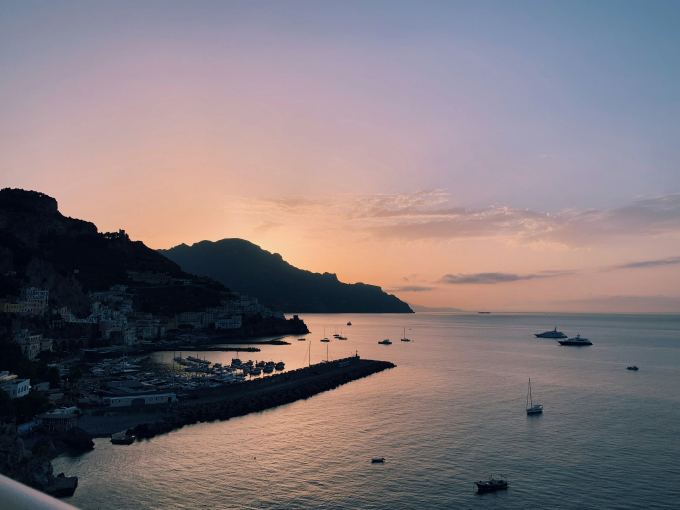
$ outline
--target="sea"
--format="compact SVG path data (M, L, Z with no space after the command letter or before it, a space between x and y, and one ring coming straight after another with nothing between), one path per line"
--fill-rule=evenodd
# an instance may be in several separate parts
M259 353L238 353L241 359L284 361L287 369L318 363L357 354L363 358L391 361L398 366L301 401L230 420L198 424L127 446L113 446L107 438L96 439L94 451L80 456L61 456L53 461L55 471L80 477L77 492L65 501L81 509L493 509L680 509L680 315L665 315L416 313L412 314L300 314L311 331L303 341L287 336L290 345L264 345ZM594 343L587 347L568 347L533 335L556 327L570 336L580 333ZM510 488L495 493L477 494L473 481L505 474ZM186 352L216 362L229 363L236 352ZM545 407L542 415L528 416L525 412L529 377L534 401ZM349 339L322 344L324 329L327 337L340 330ZM155 353L154 361L171 364L172 353ZM372 457L385 457L385 464L371 464ZM627 371L627 365L638 365L639 371ZM393 345L377 344L388 337ZM411 342L401 342L404 332Z

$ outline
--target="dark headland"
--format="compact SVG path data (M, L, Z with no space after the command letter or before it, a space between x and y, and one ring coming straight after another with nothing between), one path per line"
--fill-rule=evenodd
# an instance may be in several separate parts
M250 242L240 239L224 239L216 242L204 241L189 246L183 244L167 250L158 251L180 266L182 270L202 276L209 276L233 290L256 296L267 306L288 312L313 313L413 313L409 305L377 286L360 283L351 284L340 282L334 273L315 273L297 268L288 263L277 253L271 253Z

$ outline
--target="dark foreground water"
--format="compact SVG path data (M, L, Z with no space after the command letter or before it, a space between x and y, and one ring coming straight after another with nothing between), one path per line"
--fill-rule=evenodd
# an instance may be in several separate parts
M357 350L362 357L393 361L398 367L293 404L227 421L195 425L126 447L111 445L107 439L97 439L95 451L76 458L62 457L54 461L55 471L80 476L79 488L69 502L84 509L256 508L421 509L464 508L629 509L680 508L680 317L640 315L304 315L311 331L312 363L326 358L326 344L320 343L323 325L329 338L337 325L351 319L353 326L343 328L349 340L330 343L328 356L337 359ZM293 340L290 346L265 346L262 352L240 358L285 360L289 369L304 363L309 343ZM571 336L579 331L595 343L589 347L561 347L553 340L534 338L533 333L556 327ZM511 487L505 492L477 495L472 482L494 473L506 473ZM531 376L534 400L546 407L543 416L525 415L526 386ZM229 361L233 353L206 353L212 361ZM385 465L371 465L370 457L386 457ZM413 342L400 342L403 325ZM628 363L640 366L639 372L626 371ZM377 345L384 338L391 338L393 346Z

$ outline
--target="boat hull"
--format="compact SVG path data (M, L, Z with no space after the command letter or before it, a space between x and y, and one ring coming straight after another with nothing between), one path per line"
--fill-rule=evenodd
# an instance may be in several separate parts
M559 341L559 344L565 346L588 346L592 345L592 342L583 342L563 341Z
M475 486L476 485L479 492L491 492L500 490L504 490L508 488L508 483L490 484L487 482L475 482Z

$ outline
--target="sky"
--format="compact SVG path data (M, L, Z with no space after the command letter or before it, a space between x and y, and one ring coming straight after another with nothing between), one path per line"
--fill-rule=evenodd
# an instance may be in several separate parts
M122 229L154 249L234 237L247 239L306 270L336 273L341 281L373 283L406 301L426 306L501 311L680 312L680 4L676 1L378 1L22 2L0 0L0 186L38 190L56 198L62 213L94 222L102 232Z

